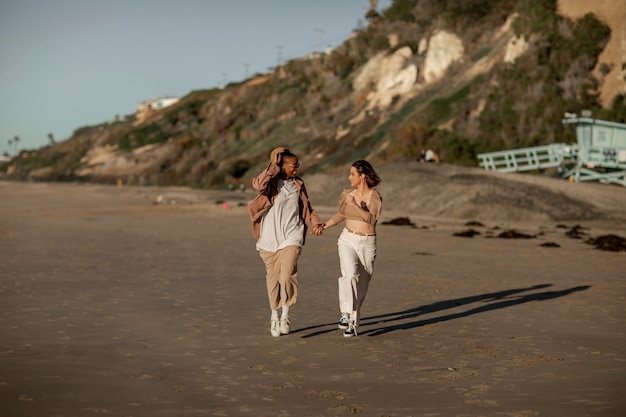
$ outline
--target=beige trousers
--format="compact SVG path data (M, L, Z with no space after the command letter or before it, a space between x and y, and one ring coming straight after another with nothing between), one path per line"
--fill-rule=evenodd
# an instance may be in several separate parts
M297 261L302 249L298 246L288 246L275 252L266 251L261 249L259 253L266 267L266 282L269 302L271 310L276 310L284 305L290 306L296 303L298 292Z

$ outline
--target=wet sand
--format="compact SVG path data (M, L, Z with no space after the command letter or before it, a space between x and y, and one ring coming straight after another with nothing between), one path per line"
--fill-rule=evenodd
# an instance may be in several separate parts
M578 223L589 237L610 232L626 237L626 224L607 221L529 222L505 225L538 237L531 239L498 239L504 224L485 222L474 238L453 237L453 233L467 229L462 220L409 215L418 227L378 226L378 256L358 338L344 338L335 325L338 318L336 280L339 273L335 242L340 228L329 229L322 237L309 236L299 263L300 297L292 312L292 334L271 338L263 265L255 250L245 205L252 193L85 185L0 182L0 254L0 416L349 416L626 416L626 253L603 252L564 233ZM316 207L326 219L334 207ZM383 221L403 212L385 212ZM163 196L162 204L152 204L158 195ZM551 241L561 247L541 247Z

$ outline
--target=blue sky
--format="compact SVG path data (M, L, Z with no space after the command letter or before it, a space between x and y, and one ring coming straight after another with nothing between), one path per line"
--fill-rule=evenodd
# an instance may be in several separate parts
M134 113L139 102L158 96L183 96L194 90L218 87L224 83L240 81L256 73L265 73L278 62L339 45L361 24L367 24L364 16L370 5L369 0L35 0L0 0L0 147L0 153L15 154L14 146L9 147L8 140L20 136L18 149L36 149L49 143L47 134L52 133L56 141L68 140L75 129L112 120L118 115ZM380 0L379 11L389 6L393 0Z

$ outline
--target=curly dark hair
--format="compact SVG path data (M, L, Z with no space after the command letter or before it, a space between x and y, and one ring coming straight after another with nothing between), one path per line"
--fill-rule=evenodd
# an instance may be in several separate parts
M284 149L286 150L281 153L281 159L279 165L279 167L283 168L284 160L285 157L289 157L298 159L297 156L288 149Z
M367 185L371 188L375 187L377 185L382 181L370 163L364 160L357 160L351 165L356 169L359 174L364 174Z

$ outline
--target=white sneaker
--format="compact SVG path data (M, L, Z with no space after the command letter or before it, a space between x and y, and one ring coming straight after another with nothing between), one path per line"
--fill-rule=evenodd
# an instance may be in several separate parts
M279 328L280 334L281 334L285 335L290 333L290 320L288 319L281 319L280 322Z
M348 313L342 313L338 326L339 329L348 329L349 325L350 314Z
M277 319L272 319L271 321L270 328L270 332L273 337L279 337L281 333L279 327L279 320Z

